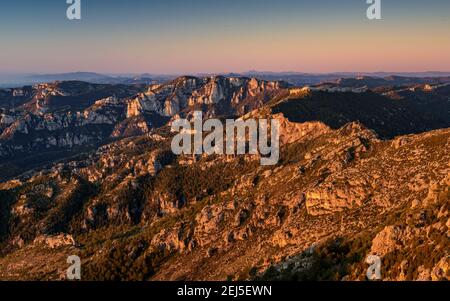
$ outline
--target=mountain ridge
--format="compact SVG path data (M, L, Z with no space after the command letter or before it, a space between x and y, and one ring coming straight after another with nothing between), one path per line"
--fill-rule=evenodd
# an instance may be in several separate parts
M52 137L57 133L69 143L67 132L93 136L93 127L109 125L95 145L81 144L67 148L71 153L45 163L35 145L30 147L32 154L17 156L26 166L20 172L4 175L0 185L0 278L9 280L26 279L53 280L64 279L67 256L76 254L82 259L83 279L90 280L365 280L365 258L369 255L381 256L383 278L387 280L449 280L450 128L450 88L438 84L412 85L406 88L383 87L382 91L360 90L353 87L323 85L307 87L291 87L286 84L247 78L208 77L182 77L166 83L148 86L98 85L76 82L46 84L29 94L17 92L24 115L17 120L28 119L32 127L15 126L16 132L12 134L11 122L3 131L4 139L29 141L39 124L46 126L44 132ZM175 156L169 147L172 136L168 123L172 118L186 117L199 108L209 117L275 118L280 124L280 160L276 166L260 166L258 155L222 156ZM106 98L84 97L70 101L73 97L106 92ZM4 107L2 117L22 113ZM14 164L1 170L14 170ZM30 167L37 160L41 165Z

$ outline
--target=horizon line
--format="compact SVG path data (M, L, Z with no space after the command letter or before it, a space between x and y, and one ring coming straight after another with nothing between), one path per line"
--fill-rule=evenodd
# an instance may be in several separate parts
M36 72L32 71L26 72L0 72L0 75L13 75L32 76L57 75L88 73L100 75L113 75L117 76L130 75L141 75L146 74L150 75L169 76L198 75L229 74L246 74L250 73L271 74L269 73L278 74L294 74L317 75L342 74L397 74L408 73L412 74L427 73L450 73L450 70L445 71L437 70L411 71L382 71L384 70L376 71L332 71L326 72L304 71L283 71L261 70L249 70L245 71L232 71L210 72L206 71L194 72L170 72L166 73L156 72L113 72L91 71L67 71L45 72Z

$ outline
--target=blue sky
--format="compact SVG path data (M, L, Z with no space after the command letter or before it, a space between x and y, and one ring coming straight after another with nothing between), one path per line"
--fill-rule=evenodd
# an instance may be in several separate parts
M333 1L329 0L302 1L288 0L269 1L265 0L163 0L159 1L145 0L82 0L82 21L70 21L66 19L66 0L2 0L0 5L0 34L2 49L0 53L0 72L51 72L90 71L117 73L134 72L171 73L224 72L255 70L321 72L344 71L401 71L450 70L450 1L444 0L382 0L382 21L368 21L365 13L368 6L364 0Z

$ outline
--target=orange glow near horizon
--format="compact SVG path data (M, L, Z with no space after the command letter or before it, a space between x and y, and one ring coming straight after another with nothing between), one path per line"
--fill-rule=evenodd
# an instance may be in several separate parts
M426 10L418 10L424 5L414 1L414 10L404 10L398 3L390 9L386 8L386 17L379 21L369 22L364 15L365 4L331 8L310 6L307 10L301 6L304 1L297 2L298 10L277 7L273 4L269 9L260 9L253 15L235 10L219 11L211 4L205 8L198 3L198 12L174 17L171 7L154 7L154 17L134 16L140 11L130 10L130 19L110 19L107 13L79 23L36 19L34 24L16 24L14 20L0 20L0 35L2 39L2 48L0 52L0 72L57 72L90 71L109 73L161 73L170 74L241 72L252 70L267 71L291 71L315 73L340 72L376 72L380 71L393 72L450 71L450 18L445 18L447 4L437 1L432 8L429 3ZM236 7L241 2L231 2ZM91 12L98 12L92 7ZM184 3L173 0L180 5ZM165 19L170 15L173 19Z

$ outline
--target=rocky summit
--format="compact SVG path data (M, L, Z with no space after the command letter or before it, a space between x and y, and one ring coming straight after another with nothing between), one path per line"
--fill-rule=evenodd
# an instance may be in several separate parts
M185 76L170 81L149 84L97 84L75 81L56 82L0 91L0 280L62 280L66 278L67 256L76 255L82 259L83 280L366 280L368 255L379 255L383 280L450 280L450 86L444 79L432 80L354 78L307 87L295 87L283 81L269 81L243 77L199 77ZM200 109L206 118L276 118L280 125L280 160L276 166L260 166L259 155L174 155L171 149L170 123L177 118L189 118Z

